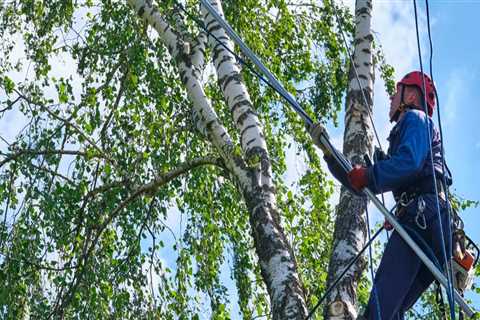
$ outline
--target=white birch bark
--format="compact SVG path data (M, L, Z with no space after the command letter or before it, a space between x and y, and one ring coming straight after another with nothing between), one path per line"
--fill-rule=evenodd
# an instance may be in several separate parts
M205 67L205 52L208 39L205 31L202 30L194 41L192 48L192 55L191 53L192 58L192 62L199 72L202 73Z
M240 137L242 148L248 158L256 154L262 155L267 148L265 140L262 133L262 129L257 116L253 109L252 103L246 87L243 82L233 54L228 51L225 46L233 51L233 44L225 31L209 12L202 6L202 12L206 27L213 36L208 39L209 45L213 52L213 60L217 73L218 83L224 95L233 117L234 122L241 134ZM224 16L220 0L215 1L210 1L212 5L223 18ZM219 43L216 39L220 40L223 43Z
M373 37L371 31L371 16L372 4L371 0L357 0L355 7L355 20L356 24L354 44L354 62L360 81L361 89L355 76L354 69L350 67L348 92L347 93L343 152L353 164L364 164L363 155L372 153L372 143L373 137L371 124L368 113L372 110L374 74L372 55L372 45ZM330 262L327 283L331 284L345 268L348 263L357 255L366 242L367 233L365 211L366 201L353 195L344 188L342 188L340 199L336 212L337 215L335 225L333 250ZM325 312L325 319L357 319L357 297L356 293L358 282L366 266L366 261L363 257L349 271L328 297ZM365 105L362 95L361 88L363 89L368 105Z
M149 1L141 0L128 0L129 4L133 6L138 15L146 21L156 30L168 49L173 58L178 58L178 67L181 79L186 88L187 93L193 104L194 109L203 123L213 144L220 150L222 154L229 154L233 148L233 144L230 137L223 126L220 123L217 116L204 92L203 88L199 80L198 73L194 67L189 54L190 48L188 43L183 41L178 35L163 18L156 7Z
M258 119L253 110L249 95L231 56L227 56L223 50L215 55L215 63L224 95L231 110L237 128L241 133L242 138L241 145L246 156L260 155L260 166L248 167L241 155L236 155L229 135L219 121L217 116L204 92L196 66L205 58L201 56L197 59L198 51L189 52L190 46L165 21L151 1L139 0L128 0L129 4L134 7L136 13L146 21L156 30L168 49L179 70L181 79L193 104L194 113L198 121L197 125L218 150L231 174L236 178L250 213L250 221L262 275L270 297L273 319L305 319L307 312L304 294L297 272L295 260L280 224L273 185L268 151ZM221 11L221 3L213 3ZM223 40L229 41L225 34Z

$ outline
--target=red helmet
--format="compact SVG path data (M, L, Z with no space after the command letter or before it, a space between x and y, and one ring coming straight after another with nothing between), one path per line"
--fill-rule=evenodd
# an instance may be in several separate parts
M436 90L433 82L429 76L419 71L413 71L404 76L397 84L397 88L399 84L410 86L414 86L418 87L426 98L428 109L428 113L431 118L434 110L435 104L435 92ZM425 81L425 93L423 90L423 78Z

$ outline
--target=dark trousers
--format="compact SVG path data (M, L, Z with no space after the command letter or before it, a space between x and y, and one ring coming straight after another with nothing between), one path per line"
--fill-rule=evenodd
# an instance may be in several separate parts
M434 277L413 251L399 235L395 230L389 240L377 271L369 301L365 314L365 318L371 320L397 320L404 319L405 312L412 307L421 295L429 286L434 281ZM411 236L432 261L432 254L442 267L444 264L443 247L440 225L438 218L435 195L422 195L426 205L424 213L428 227L423 231L415 221L418 205L418 198L405 208L405 213L399 220ZM446 203L440 199L440 207L444 239L446 245L447 259L451 256L449 252L451 238L449 228Z

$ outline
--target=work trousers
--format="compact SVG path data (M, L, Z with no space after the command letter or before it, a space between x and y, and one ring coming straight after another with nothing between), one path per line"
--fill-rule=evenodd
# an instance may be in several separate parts
M403 320L405 312L414 305L421 295L430 285L434 280L434 276L395 230L389 239L375 277L374 284L364 316L369 320ZM399 218L399 222L403 225L410 235L431 260L437 260L443 272L444 260L442 246L445 245L448 260L451 256L450 243L451 239L446 202L439 198L440 210L443 230L441 231L437 211L436 198L434 194L426 194L419 196L424 199L426 207L424 211L426 226L425 230L419 227L415 220L417 213L419 197L405 208L404 214ZM442 242L442 231L443 231L444 244ZM431 259L433 254L436 259Z

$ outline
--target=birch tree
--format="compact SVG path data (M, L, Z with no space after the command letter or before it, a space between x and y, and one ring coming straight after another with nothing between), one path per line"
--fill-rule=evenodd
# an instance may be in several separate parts
M349 78L345 108L345 126L343 146L343 152L353 165L358 164L365 165L363 156L372 154L373 133L370 118L373 106L373 87L374 81L373 50L373 37L371 29L372 0L357 0L355 4L355 25L353 63L350 67ZM339 203L336 209L336 214L333 249L329 264L328 283L330 284L337 279L350 261L356 256L366 243L367 233L365 210L367 203L363 198L354 195L342 187ZM357 319L357 288L366 266L366 259L359 259L357 263L352 267L328 297L328 303L325 309L325 315L327 319ZM358 81L355 72L358 72ZM366 98L367 106L363 97Z
M85 2L59 1L20 1L1 4L0 25L2 55L0 59L1 113L6 124L10 116L23 123L15 133L2 137L0 191L3 217L0 232L0 301L2 318L89 318L228 319L235 305L244 319L259 317L278 319L304 319L310 307L323 293L332 222L327 199L333 190L321 169L319 159L299 119L268 86L241 68L230 52L184 14L176 1L153 2L140 0ZM325 120L336 117L347 81L347 58L332 27L333 19L330 3L273 1L236 2L211 1L252 48L313 116ZM235 49L229 38L206 11L189 2L183 5L202 21L204 26L229 49ZM287 154L288 149L310 168L287 180ZM238 298L232 299L221 275L229 272ZM351 17L344 9L340 13L347 23Z

